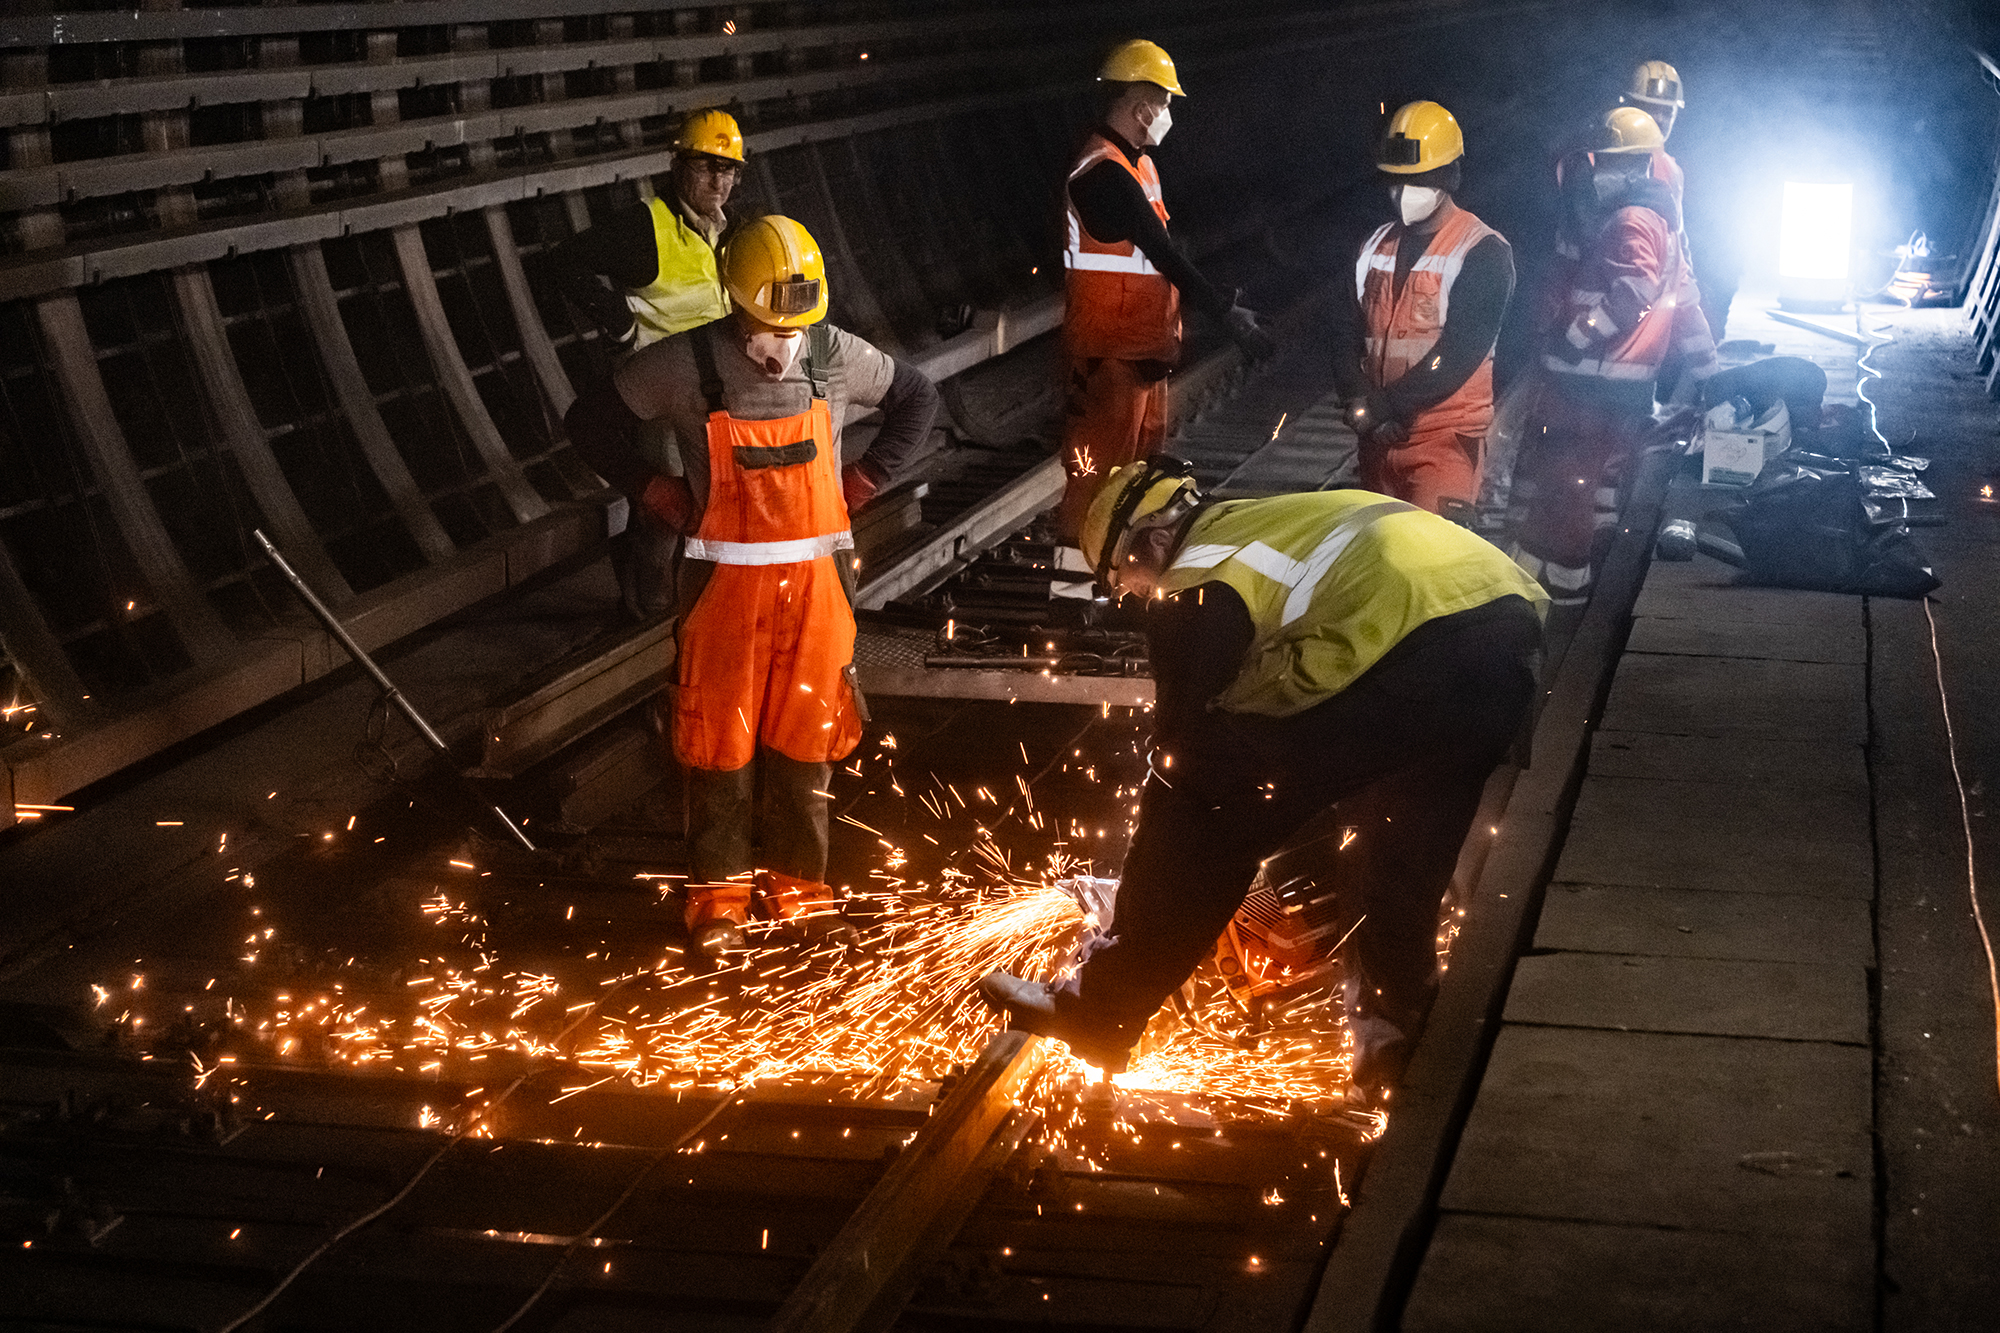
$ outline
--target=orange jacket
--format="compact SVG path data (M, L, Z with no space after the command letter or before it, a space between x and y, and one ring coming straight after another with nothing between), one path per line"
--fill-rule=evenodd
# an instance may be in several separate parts
M1064 346L1071 356L1172 362L1178 359L1181 330L1179 291L1157 270L1133 241L1103 242L1090 235L1065 187L1068 233L1065 255L1067 304L1064 326ZM1114 161L1135 178L1163 225L1168 218L1157 171L1149 156L1142 156L1136 165L1102 134L1092 134L1065 181L1072 181L1102 160Z
M1446 325L1452 286L1472 248L1496 232L1469 211L1460 208L1441 227L1407 275L1400 295L1394 286L1398 247L1409 234L1400 223L1383 224L1361 248L1356 271L1357 293L1365 325L1364 372L1376 387L1390 386L1431 353ZM1484 436L1493 411L1493 360L1490 348L1482 362L1457 390L1407 424L1411 437L1446 429L1469 436Z
M1553 274L1544 311L1543 369L1555 377L1633 383L1653 381L1674 342L1677 314L1684 291L1682 253L1675 231L1660 212L1630 204L1610 214L1581 258L1561 262Z

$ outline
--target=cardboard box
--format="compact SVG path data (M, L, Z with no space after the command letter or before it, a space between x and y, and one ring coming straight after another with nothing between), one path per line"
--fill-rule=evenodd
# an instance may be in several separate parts
M1790 444L1789 414L1785 403L1781 400L1749 424L1737 422L1733 405L1724 402L1711 409L1704 420L1702 435L1703 484L1746 486L1754 481L1766 462L1783 452Z

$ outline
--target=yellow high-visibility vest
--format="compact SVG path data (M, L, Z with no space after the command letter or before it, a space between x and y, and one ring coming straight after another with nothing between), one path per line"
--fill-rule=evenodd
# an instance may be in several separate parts
M1253 621L1256 636L1237 677L1214 702L1227 711L1289 717L1348 687L1419 625L1516 594L1545 612L1549 596L1514 561L1479 536L1425 510L1368 491L1345 490L1222 502L1198 514L1159 588L1169 595L1211 582L1225 583L1243 598Z
M689 224L678 208L656 196L649 201L659 266L652 284L626 293L637 327L635 345L640 347L723 316L731 307L719 276L715 249L701 232Z

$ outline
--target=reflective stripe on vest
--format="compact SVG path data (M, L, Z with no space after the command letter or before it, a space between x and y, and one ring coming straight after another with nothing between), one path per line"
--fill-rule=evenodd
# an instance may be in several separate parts
M719 277L714 247L670 203L657 197L648 201L658 262L655 278L648 286L628 291L625 297L638 329L636 345L640 347L726 315L731 307Z
M747 420L731 416L724 401L707 416L709 487L700 521L684 545L687 556L726 565L777 565L818 560L853 547L850 523L838 475L840 436L827 399L813 395L805 412L782 418ZM717 324L692 332L695 339L714 339ZM745 455L772 463L766 466L744 466Z
M1067 235L1064 254L1067 306L1064 324L1064 345L1071 355L1129 360L1178 360L1181 327L1179 293L1133 241L1103 242L1089 234L1066 191ZM1164 228L1169 217L1152 158L1142 155L1135 162L1102 134L1095 134L1068 175L1069 182L1104 161L1114 162L1133 177Z
M726 565L755 566L802 562L831 556L840 551L853 549L854 543L850 530L813 537L785 541L743 542L723 541L694 537L685 539L684 549L687 557Z
M1288 557L1259 541L1241 547L1203 546L1188 548L1174 564L1175 569L1207 569L1231 558L1289 590L1278 625L1282 628L1293 623L1309 608L1313 593L1327 573L1365 527L1386 514L1409 511L1414 507L1402 501L1386 501L1354 511L1329 531L1304 559Z
M1460 208L1431 237L1414 237L1395 223L1384 224L1370 237L1357 262L1357 297L1362 309L1367 360L1371 381L1383 387L1396 381L1432 350L1448 318L1450 291L1470 251L1495 232L1469 211ZM1394 288L1399 246L1410 240L1423 240L1428 248L1412 263L1401 293Z
M1420 624L1514 594L1541 605L1547 595L1512 561L1487 541L1425 510L1366 491L1345 490L1216 503L1196 516L1183 549L1159 580L1160 590L1170 596L1216 581L1243 598L1255 635L1235 680L1213 702L1217 709L1289 717L1346 688Z

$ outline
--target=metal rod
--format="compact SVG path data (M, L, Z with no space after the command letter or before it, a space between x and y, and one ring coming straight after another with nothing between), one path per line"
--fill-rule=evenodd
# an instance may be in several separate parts
M377 684L386 700L402 714L436 753L446 759L456 774L457 768L446 743L403 695L399 689L352 637L341 623L286 560L269 538L259 528L253 535L271 562L290 583L327 630L350 656ZM506 829L513 840L530 853L538 850L522 829L498 805L477 797Z

